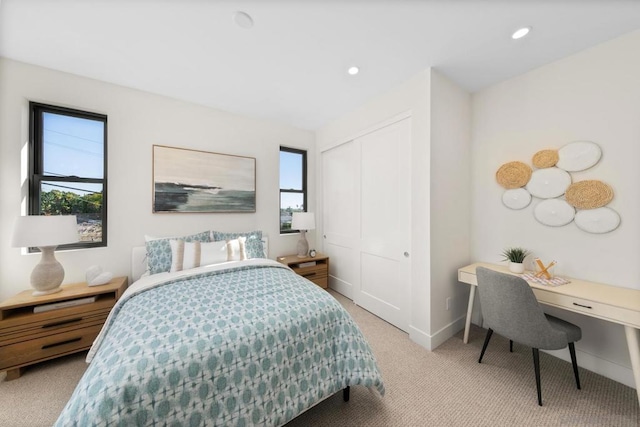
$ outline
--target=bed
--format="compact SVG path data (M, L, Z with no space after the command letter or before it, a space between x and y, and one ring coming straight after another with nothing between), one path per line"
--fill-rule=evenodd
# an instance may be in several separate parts
M348 401L348 386L363 385L384 395L384 385L374 357L363 335L351 317L331 295L281 264L264 257L219 263L180 271L149 275L134 282L115 306L87 356L89 366L57 421L56 426L176 425L280 426L335 393L343 391Z

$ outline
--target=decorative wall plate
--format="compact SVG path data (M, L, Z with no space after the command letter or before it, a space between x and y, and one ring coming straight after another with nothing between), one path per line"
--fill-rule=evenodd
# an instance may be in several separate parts
M567 144L558 150L559 159L556 166L566 171L573 172L585 170L595 165L601 157L602 153L600 148L596 143L588 141L576 141Z
M530 193L526 189L522 188L506 190L503 194L502 198L503 204L507 207L511 209L517 210L522 209L526 207L530 204L532 198Z
M596 180L587 180L585 181L581 181L571 184L566 191L565 198L568 203L578 209L593 209L606 206L613 199L613 191L611 187L602 181Z
M532 159L532 162L535 167L540 169L547 168L555 166L559 158L558 154L558 150L552 149L545 149L547 150L542 150L535 153Z
M576 225L582 230L586 232L599 234L611 232L617 228L621 222L619 214L611 208L605 207L595 209L581 210L576 213L575 220Z
M504 189L513 189L523 187L527 184L532 174L532 170L530 166L522 162L517 161L514 161L503 164L496 173L496 180Z
M541 223L548 226L555 226L553 227L563 226L571 222L575 216L575 209L564 200L560 199L548 199L540 202L534 209L534 217Z
M554 167L535 170L525 188L534 196L539 198L548 199L555 198L563 195L568 187L571 183L571 175L564 170Z

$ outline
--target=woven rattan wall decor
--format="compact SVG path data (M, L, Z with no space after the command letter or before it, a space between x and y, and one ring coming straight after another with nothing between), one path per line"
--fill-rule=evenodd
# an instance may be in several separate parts
M534 169L525 163L518 161L509 162L500 166L496 173L496 181L505 189L502 199L504 206L516 210L527 208L533 199L539 199L534 208L534 217L542 224L554 227L564 226L573 222L583 231L596 234L612 232L620 225L620 215L608 205L612 201L614 193L611 186L601 180L587 180L574 182L571 173L585 170L599 163L602 153L599 145L590 141L573 141L558 149L546 149L536 152L531 159Z

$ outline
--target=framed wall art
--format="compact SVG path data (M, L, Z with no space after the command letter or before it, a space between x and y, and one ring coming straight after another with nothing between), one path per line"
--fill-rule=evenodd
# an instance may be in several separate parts
M153 145L153 213L185 212L190 213L199 212L204 213L227 212L256 212L256 162L255 158L165 146Z

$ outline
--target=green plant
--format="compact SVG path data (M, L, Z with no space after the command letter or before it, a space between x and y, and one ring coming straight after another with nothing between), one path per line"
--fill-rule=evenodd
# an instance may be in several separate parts
M526 256L531 253L524 248L516 247L514 248L509 248L505 249L502 253L503 261L508 261L516 263L523 263Z

